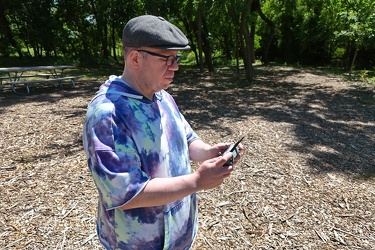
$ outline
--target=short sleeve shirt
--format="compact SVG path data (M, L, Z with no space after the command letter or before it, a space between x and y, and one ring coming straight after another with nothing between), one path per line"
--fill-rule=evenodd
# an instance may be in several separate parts
M118 77L112 76L101 87L95 98L88 106L83 135L84 148L88 161L88 165L99 194L97 226L98 235L101 242L107 249L186 249L190 247L196 234L197 224L197 207L195 194L165 205L159 206L124 210L117 209L128 202L140 192L151 178L160 177L171 177L185 175L191 173L188 145L198 137L180 112L172 97L164 90L155 94L154 100L149 100L133 89Z

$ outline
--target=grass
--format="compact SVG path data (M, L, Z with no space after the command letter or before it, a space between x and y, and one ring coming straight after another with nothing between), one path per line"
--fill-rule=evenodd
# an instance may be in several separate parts
M106 64L80 65L62 57L57 58L55 57L41 57L43 58L26 56L22 58L15 57L1 58L0 61L0 67L30 66L45 65L54 65L63 64L76 65L80 68L73 70L72 73L82 75L89 79L106 76L107 77L112 74L121 75L123 68L123 62L113 62ZM375 69L363 69L354 71L349 80L349 70L341 67L323 66L305 66L298 64L297 65L293 64L288 65L284 64L273 63L269 66L281 65L284 66L288 66L301 69L309 69L320 70L326 73L352 81L373 85L375 84ZM193 53L182 52L184 60L182 61L181 68L186 67L195 67L195 59ZM218 60L215 66L216 70L229 67L227 65L235 71L235 67L236 63L235 60L229 61ZM253 65L255 70L261 63L257 62Z

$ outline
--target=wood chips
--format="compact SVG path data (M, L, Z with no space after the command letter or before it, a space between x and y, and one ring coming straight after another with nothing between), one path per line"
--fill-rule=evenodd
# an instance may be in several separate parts
M231 176L218 188L199 192L200 225L193 249L375 249L375 88L358 83L351 83L318 71L281 67L258 67L254 83L249 85L244 83L242 72L237 74L225 69L214 74L204 73L182 68L176 75L175 80L168 91L174 96L182 112L202 139L212 144L219 142L232 142L245 135L243 142L246 149ZM85 78L76 82L76 88L63 90L52 87L31 87L31 94L27 96L13 95L7 87L0 95L0 194L0 249L103 249L96 236L95 223L97 193L86 164L81 141L83 123L87 105L105 77L98 79Z

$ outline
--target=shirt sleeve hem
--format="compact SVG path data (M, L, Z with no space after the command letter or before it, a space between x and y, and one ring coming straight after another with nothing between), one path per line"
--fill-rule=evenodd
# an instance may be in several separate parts
M107 210L105 211L109 211L112 210L117 209L125 205L135 198L145 187L150 180L152 178L148 178L147 181L144 182L143 185L133 197L122 204L117 206L113 206L105 209Z

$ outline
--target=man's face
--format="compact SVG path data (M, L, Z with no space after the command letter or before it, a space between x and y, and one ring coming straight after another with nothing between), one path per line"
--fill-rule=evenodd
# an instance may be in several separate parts
M167 89L173 80L175 71L179 70L179 65L175 59L178 51L174 50L164 50L152 48L147 48L143 49L139 49L138 51L141 62L142 69L141 70L141 75L142 81L146 88L154 93L159 91L163 89ZM169 64L167 66L167 59Z

